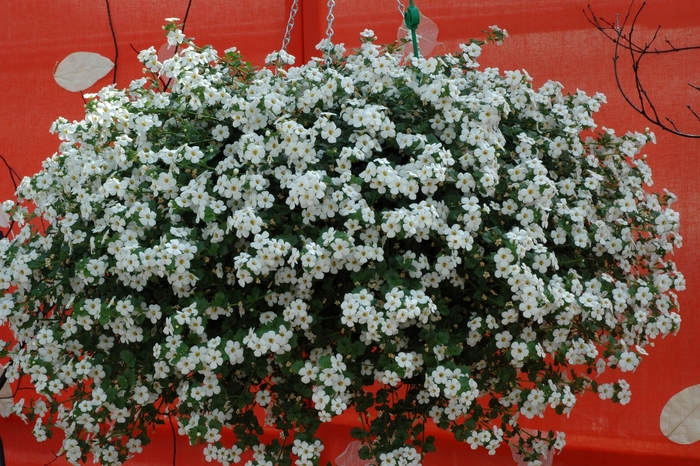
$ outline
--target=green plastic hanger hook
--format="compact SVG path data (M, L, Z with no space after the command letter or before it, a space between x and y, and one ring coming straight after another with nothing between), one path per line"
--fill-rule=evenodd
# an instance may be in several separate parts
M420 58L418 45L417 40L417 35L416 31L420 23L420 13L417 7L414 5L413 0L410 0L410 4L408 8L404 13L404 19L406 27L411 31L412 42L413 44L414 56L417 58Z

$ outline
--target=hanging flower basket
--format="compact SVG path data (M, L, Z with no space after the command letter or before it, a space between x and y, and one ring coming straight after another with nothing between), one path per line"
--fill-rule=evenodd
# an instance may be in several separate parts
M282 51L269 57L274 69L252 69L234 49L220 56L210 47L199 48L171 23L166 30L180 52L161 64L153 48L139 54L147 75L123 91L110 86L89 97L84 121L58 120L52 128L62 140L59 152L17 190L20 204L4 203L3 211L24 225L13 239L0 241L0 315L13 329L16 339L3 349L9 381L28 376L40 397L15 404L14 412L29 419L39 440L56 427L66 432L62 452L72 464L85 462L90 451L103 464L120 464L149 442L149 428L170 416L193 443L204 443L206 459L232 465L251 449L255 465L317 465L322 445L314 436L320 424L348 410L356 412L362 426L351 433L361 442L360 457L378 465L419 464L424 453L434 450L433 439L424 435L427 422L453 433L456 439L493 452L501 443L517 437L520 452L531 461L564 444L563 433L524 433L517 421L547 412L568 413L585 390L624 404L631 398L627 382L599 384L594 379L607 368L634 371L648 342L678 329L676 290L683 289L683 278L668 257L680 243L678 216L669 206L675 197L646 192L652 176L640 153L652 134L595 133L593 117L604 97L562 93L561 85L553 81L534 91L526 73L479 69L476 61L484 41L472 40L457 53L433 58L405 58L400 49L375 45L372 31L364 31L359 49L349 54L336 45L327 59L285 69L290 57ZM262 444L263 426L280 429L279 439ZM486 41L502 41L503 31L493 27ZM231 429L236 443L223 443L221 433Z

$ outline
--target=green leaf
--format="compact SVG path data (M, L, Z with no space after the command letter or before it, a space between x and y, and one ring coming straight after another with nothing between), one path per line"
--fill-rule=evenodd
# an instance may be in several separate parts
M319 357L318 366L322 369L328 369L332 367L331 358L327 355Z
M127 350L124 350L120 351L120 356L123 362L129 367L134 367L135 365L136 360L132 352Z
M364 440L366 435L364 431L360 428L356 427L351 429L351 437L360 440Z
M119 375L117 378L117 382L118 386L122 388L126 388L128 387L128 383L127 379L123 375Z
M431 453L435 451L435 439L436 438L431 435L425 439L425 443L423 443L423 452L427 453Z
M123 373L124 378L126 378L128 386L129 387L134 386L136 381L136 377L134 371L132 370L128 370Z
M353 359L357 359L364 354L367 348L368 348L366 344L361 341L355 341L352 345L351 354Z
M299 374L301 370L304 366L305 364L303 360L299 359L293 361L290 370L296 374Z

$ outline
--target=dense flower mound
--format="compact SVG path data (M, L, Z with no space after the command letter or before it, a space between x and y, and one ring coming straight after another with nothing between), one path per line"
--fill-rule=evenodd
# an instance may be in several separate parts
M40 396L13 409L34 423L39 440L56 427L66 432L62 451L72 464L85 462L90 452L104 464L119 464L148 442L149 426L172 419L192 442L206 443L205 457L227 465L248 459L255 465L317 465L322 445L314 436L319 425L352 408L363 425L352 433L365 444L360 453L382 466L416 464L434 447L423 428L430 421L459 439L492 451L515 436L532 459L564 444L562 433L521 434L518 418L570 412L580 394L589 390L623 404L631 398L627 382L596 383L604 369L634 370L651 339L674 332L680 324L676 294L685 284L669 256L680 243L678 214L669 208L674 196L650 194L651 172L639 153L652 134L596 133L592 117L604 97L564 93L556 81L534 91L525 72L478 68L481 40L463 45L459 53L426 59L405 58L399 49L375 45L372 31L364 32L360 49L347 55L336 45L329 59L286 68L291 58L283 52L270 55L271 69L254 70L232 49L220 58L212 48L199 48L169 23L169 40L180 45L180 53L161 64L153 48L139 54L147 75L123 91L110 86L89 97L84 121L58 120L52 128L62 140L58 153L44 163L42 171L20 185L18 205L7 201L2 209L25 224L13 239L0 241L0 318L12 327L16 339L3 350L10 382L27 374ZM280 429L277 440L261 443L264 425ZM504 31L492 29L487 40L500 41ZM232 429L235 439L226 444L221 431Z

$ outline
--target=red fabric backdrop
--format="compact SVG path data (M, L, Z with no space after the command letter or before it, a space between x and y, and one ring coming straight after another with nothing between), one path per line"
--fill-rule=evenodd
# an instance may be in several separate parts
M687 278L688 289L680 295L683 323L679 335L658 342L634 374L628 375L633 391L632 402L625 407L602 401L592 394L581 399L569 418L558 417L550 411L544 420L531 423L533 427L566 431L568 445L554 461L554 465L614 464L618 465L699 464L700 444L677 445L664 438L658 426L662 408L671 396L690 385L700 384L699 344L700 318L695 313L700 295L700 232L698 211L700 207L700 142L657 131L658 145L646 148L655 179L654 191L667 188L681 198L674 207L680 211L685 246L675 259ZM58 62L74 51L91 51L114 59L115 53L105 0L9 0L0 3L0 153L22 177L39 171L41 161L55 152L59 142L47 130L58 115L79 120L83 114L81 96L58 87L51 74ZM480 61L485 65L508 69L527 69L537 86L550 79L562 82L571 93L579 88L589 93L604 92L609 102L595 119L600 126L613 127L620 133L630 130L641 130L650 125L625 104L616 87L612 66L612 45L586 21L583 11L591 0L415 0L422 13L439 25L438 51L449 51L494 23L508 30L511 36L502 47L487 47ZM192 0L185 32L221 51L235 45L252 63L260 65L267 54L281 45L291 0L260 0L245 3L220 0ZM111 0L111 15L119 50L116 84L124 87L141 72L135 51L165 43L161 28L164 17L185 17L189 0L153 1ZM684 108L689 103L700 109L700 95L686 84L695 80L700 63L700 52L651 58L643 74L648 89L665 114L671 115L682 128L700 133L700 125ZM382 43L395 40L401 21L395 0L336 0L334 40L353 48L362 29L373 28ZM696 0L649 0L639 24L642 36L661 23L664 34L678 46L700 42L700 3ZM36 445L30 428L14 418L0 419L0 429L8 465L33 465L49 463L60 446L59 439ZM315 54L314 45L326 34L326 1L301 0L289 50L300 63ZM444 437L438 438L438 453L428 456L427 464L514 464L505 447L493 458ZM128 465L173 464L173 440L168 426L154 433L154 443ZM326 460L334 459L350 441L348 425L353 423L352 415L345 415L325 428ZM613 21L618 12L623 17L629 6L629 0L596 0L591 3L597 14ZM184 438L177 438L177 465L205 464L199 448L188 448ZM0 201L12 198L12 184L6 172L0 169ZM112 81L111 73L89 90L96 90ZM67 464L59 459L54 465Z

